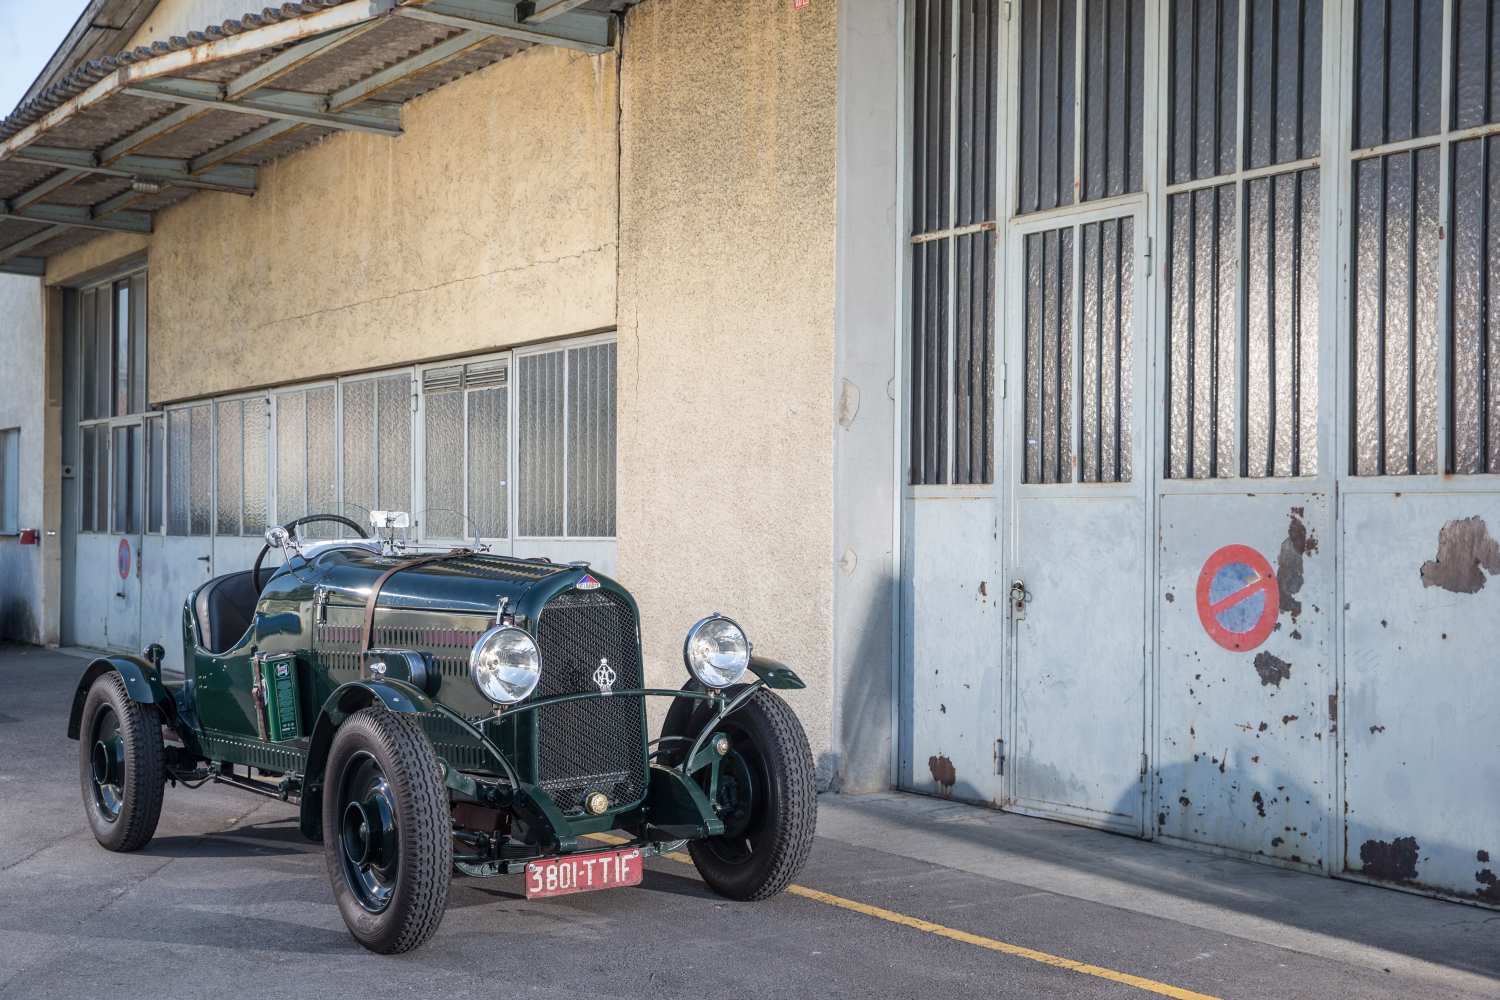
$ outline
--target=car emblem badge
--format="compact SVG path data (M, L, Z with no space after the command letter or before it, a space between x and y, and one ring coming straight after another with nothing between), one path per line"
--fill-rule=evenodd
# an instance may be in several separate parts
M592 679L602 694L608 695L612 693L612 689L617 679L616 671L608 664L607 658L601 658L599 665L592 675Z
M600 586L600 582L590 574L585 574L575 585L576 589L585 591L598 589Z

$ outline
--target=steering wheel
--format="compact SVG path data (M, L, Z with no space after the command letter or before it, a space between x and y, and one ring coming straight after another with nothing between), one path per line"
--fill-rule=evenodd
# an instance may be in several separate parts
M364 528L351 519L337 514L319 513L305 516L287 523L281 527L290 535L301 525L318 522L334 522L350 528L363 540L369 537ZM271 547L269 543L264 543L257 556L252 569L252 582L257 595L263 590L264 584L262 573L263 562Z

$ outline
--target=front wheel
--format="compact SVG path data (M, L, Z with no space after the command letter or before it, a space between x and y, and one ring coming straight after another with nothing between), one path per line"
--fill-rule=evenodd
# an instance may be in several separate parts
M423 944L436 930L445 912L452 859L451 821L441 762L416 720L378 708L369 708L352 715L336 732L328 759L323 790L323 840L326 863L340 913L352 935L369 950L386 954L405 952Z
M729 737L729 749L721 761L715 806L726 827L723 835L692 842L688 851L708 887L728 898L747 901L766 899L786 889L805 864L815 836L817 806L814 767L806 735L789 705L771 691L762 689L720 724L716 731Z
M80 721L80 778L86 814L95 839L108 850L120 852L136 851L152 840L162 809L165 776L160 719L153 708L132 701L120 674L111 669L95 679L88 692Z

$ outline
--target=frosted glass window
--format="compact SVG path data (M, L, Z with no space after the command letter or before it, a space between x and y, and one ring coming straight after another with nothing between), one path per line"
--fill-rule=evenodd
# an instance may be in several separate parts
M285 524L303 516L308 512L306 503L307 481L306 427L307 405L306 392L280 393L273 397L276 427L276 518L278 523Z
M426 537L457 539L467 536L464 515L464 396L459 379L456 375L454 386L448 390L427 392L424 399L425 505L423 532Z
M241 400L218 403L216 407L217 423L216 436L217 448L217 504L216 533L222 535L236 535L240 533L241 484L243 469L243 417Z
M473 530L483 537L507 537L509 533L509 389L502 387L490 387L467 392L468 444L468 508Z
M243 469L242 476L243 492L241 533L250 536L261 536L266 529L269 469L266 409L264 399L251 399L242 402L243 452Z
M556 537L564 534L564 351L522 356L517 363L519 399L519 535L535 537Z

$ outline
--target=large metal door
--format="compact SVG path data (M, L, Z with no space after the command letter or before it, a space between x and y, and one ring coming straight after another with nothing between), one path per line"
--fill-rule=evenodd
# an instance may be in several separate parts
M1144 319L1144 203L1129 212L1114 206L1013 226L1008 251L1008 329L1011 413L1012 569L1008 592L1013 639L1013 802L1016 809L1137 834L1143 833L1146 646L1146 504L1137 456L1144 440L1140 407Z

